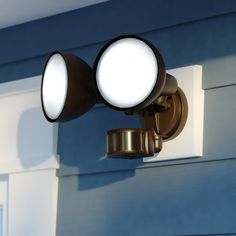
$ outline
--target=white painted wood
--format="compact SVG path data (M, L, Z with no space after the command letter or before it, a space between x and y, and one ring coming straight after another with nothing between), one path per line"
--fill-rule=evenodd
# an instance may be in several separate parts
M3 214L2 223L1 221L2 227L2 232L0 232L0 235L7 236L7 212L8 214L7 199L8 185L7 176L3 175L4 176L0 175L0 207L2 208Z
M57 191L58 181L55 170L42 170L44 171L23 172L9 175L9 232L8 236L24 236L28 235L37 236L55 236L56 211L57 203Z
M195 66L191 66L170 70L169 69L168 73L176 77L179 86L184 92L187 98L188 102L188 118L185 126L183 130L179 136L172 140L167 142L164 142L162 151L158 154L153 157L144 158L143 161L146 162L160 161L180 159L194 157L198 157L202 156L203 148L203 133L204 99L204 91L202 88L202 67L198 65L193 65Z
M0 105L2 112L0 119L0 174L31 170L53 168L58 168L58 159L56 154L57 144L57 125L49 123L44 117L41 110L40 99L40 77L33 77L33 78L2 84L0 87Z
M39 91L39 90L41 83L41 76L35 76L33 77L27 78L15 81L8 82L4 83L1 83L0 88L0 98L4 96L10 96L16 94L20 94L35 91Z
M41 76L39 76L6 83L0 84L0 105L2 112L0 119L0 174L4 174L8 177L6 195L5 219L7 214L7 220L4 224L6 230L4 236L24 236L28 235L37 236L56 236L56 215L57 205L58 179L56 176L56 170L59 166L59 162L57 154L57 125L49 123L44 117L41 110L40 97L40 84ZM0 178L0 190L2 189Z

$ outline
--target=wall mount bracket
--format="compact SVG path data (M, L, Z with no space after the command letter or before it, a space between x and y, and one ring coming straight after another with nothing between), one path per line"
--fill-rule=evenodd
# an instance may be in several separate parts
M159 153L162 149L162 143L169 140L173 139L179 135L183 129L185 124L187 120L188 108L187 100L182 90L179 87L176 92L172 95L166 96L161 96L156 99L151 105L144 109L139 112L141 123L141 129L131 129L127 128L123 129L117 129L108 131L107 136L107 152L109 156L114 157L122 157L131 159L140 158L140 156L152 156L156 153Z

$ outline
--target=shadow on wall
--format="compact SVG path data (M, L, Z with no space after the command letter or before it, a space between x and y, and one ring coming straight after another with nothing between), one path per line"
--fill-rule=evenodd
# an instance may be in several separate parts
M17 139L17 148L18 156L20 159L21 163L26 169L35 167L39 165L45 164L48 159L52 158L52 153L56 153L56 150L52 150L52 147L56 147L56 145L53 145L53 139L52 132L54 127L51 123L47 122L42 113L41 107L34 107L34 108L24 111L21 115L18 122Z
M78 189L83 190L96 188L104 186L130 178L135 176L135 168L143 164L141 159L131 160L107 158L106 153L106 132L111 129L120 128L135 128L139 127L139 120L137 116L128 116L121 112L115 111L102 106L93 109L84 115L74 120L64 123L60 123L59 127L58 144L58 153L60 156L60 169L58 172L58 176L74 175L78 175ZM57 146L53 144L52 130L55 126L48 122L43 115L40 107L36 107L31 109L24 111L19 118L17 134L17 150L21 163L26 169L36 167L47 164L52 154L57 152L51 149ZM131 170L127 175L121 174L115 175L115 178L107 178L106 181L100 181L98 177L96 182L83 181L88 178L82 178L83 175L91 175L101 173L123 170L125 169Z
M115 111L102 106L93 109L82 116L72 121L60 124L59 129L58 152L60 156L60 169L58 172L58 176L74 175L78 175L79 190L85 190L100 187L129 178L135 175L135 167L142 165L142 159L131 160L108 158L106 156L106 131L117 128L135 128L139 127L139 120L137 116L128 116L121 112ZM129 175L116 175L117 179L111 178L107 178L105 182L97 180L96 182L92 181L90 183L82 181L87 178L82 178L83 175L90 175L107 172L118 171L124 169L134 170L129 172Z

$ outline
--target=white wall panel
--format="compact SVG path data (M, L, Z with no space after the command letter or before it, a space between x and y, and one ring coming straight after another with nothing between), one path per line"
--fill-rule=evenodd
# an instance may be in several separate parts
M5 195L7 204L4 205L4 217L8 219L3 221L4 232L4 236L56 236L56 220L58 181L56 174L56 170L59 166L56 150L57 150L57 125L47 122L42 113L40 102L40 77L34 77L32 78L6 83L0 85L0 105L2 112L0 119L0 174L4 174L8 177L6 181L7 191Z
M57 130L57 126L47 122L42 113L40 105L39 77L36 78L28 79L15 82L10 82L0 86L0 105L2 112L0 119L0 173L8 173L31 170L50 168L58 168L58 162L56 154Z
M57 187L58 185L55 170L42 170L40 171L27 172L12 174L9 177L9 231L9 236L51 236L55 235L56 214L57 200Z

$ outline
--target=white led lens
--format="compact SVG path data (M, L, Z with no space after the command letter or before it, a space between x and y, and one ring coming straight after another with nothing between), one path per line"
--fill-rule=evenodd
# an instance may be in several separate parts
M45 72L44 73L42 89L42 94L43 106L47 116L51 119L53 120L58 118L62 111L65 103L67 91L68 83L68 78L66 64L64 58L58 53L56 53L50 58L46 66Z
M98 65L97 63L96 78L97 86L100 93L105 100L112 105L119 108L131 108L143 102L151 93L156 83L158 72L158 63L154 53L150 46L141 40L136 38L123 38L111 44L104 52L99 60Z

